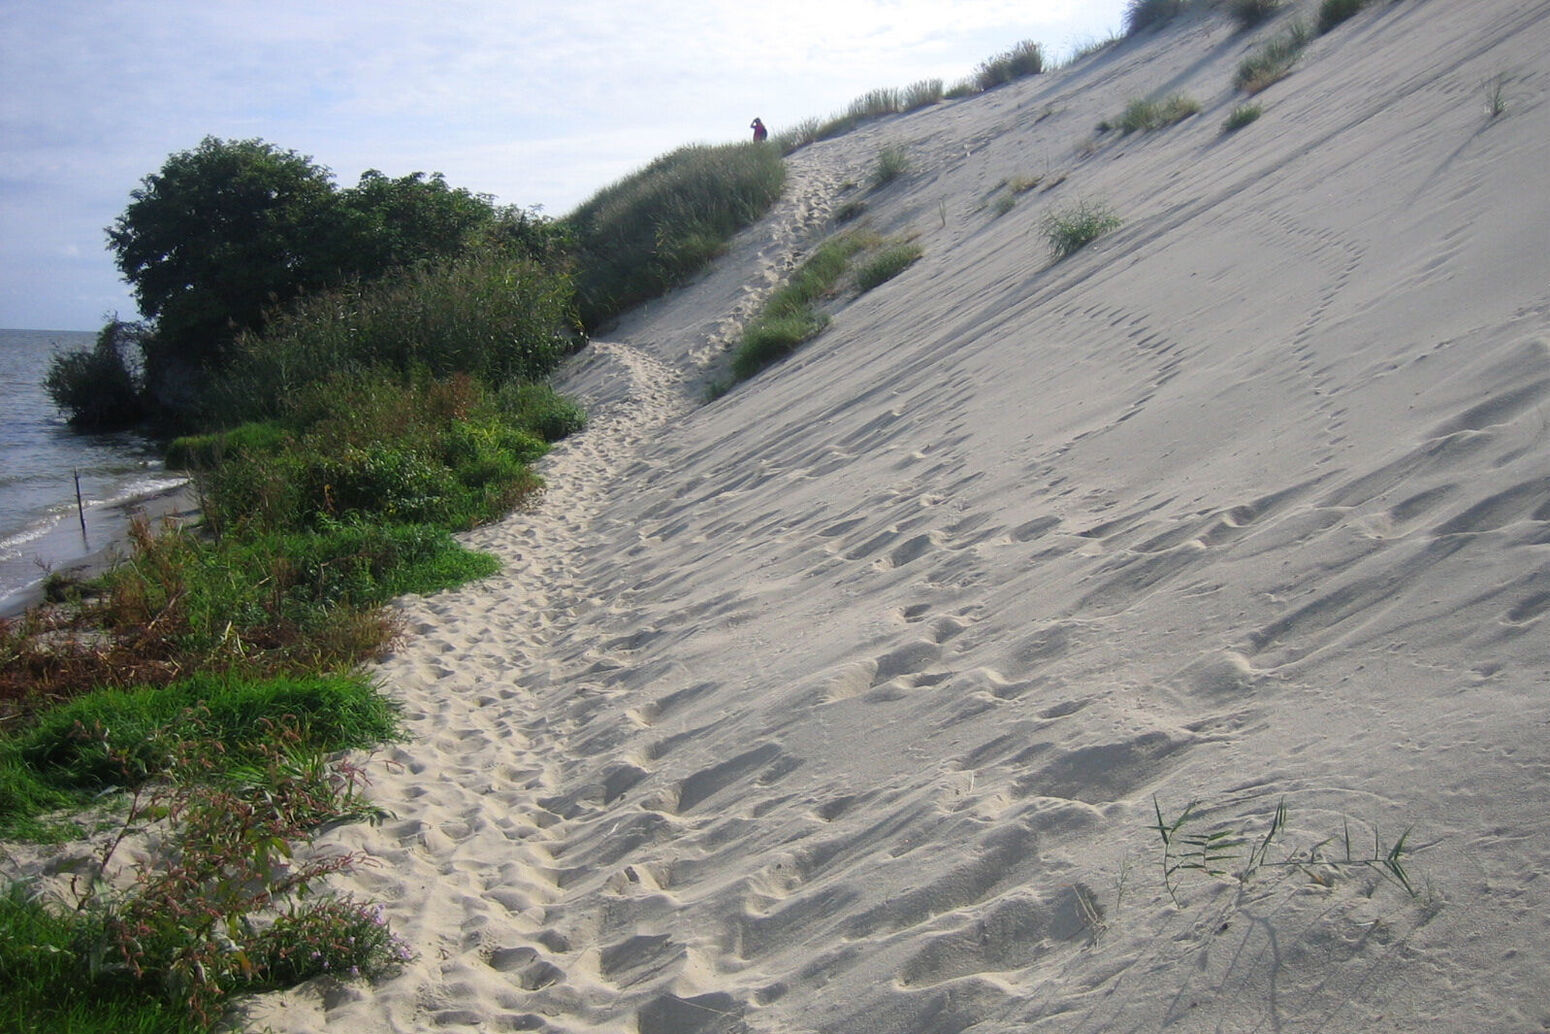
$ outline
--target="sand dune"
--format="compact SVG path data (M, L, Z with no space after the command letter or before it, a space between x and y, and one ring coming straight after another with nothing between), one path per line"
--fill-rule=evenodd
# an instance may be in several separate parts
M505 559L504 574L464 590L401 603L413 634L378 674L407 710L413 741L381 752L371 793L394 818L327 837L376 860L339 885L378 898L420 959L381 986L314 984L253 1002L248 1021L283 1031L535 1030L572 1032L1343 1031L1529 1031L1550 1028L1550 699L1550 105L1550 2L1385 0L1313 43L1249 128L1223 135L1237 62L1284 21L1244 35L1225 17L1191 19L1037 79L878 124L793 154L788 198L697 283L632 315L574 362L565 386L591 401L593 427L552 454L543 507L469 536ZM881 289L834 301L832 327L792 359L703 407L698 392L759 302L826 232L835 206L861 196L878 231L917 234L925 258ZM1247 884L1182 872L1175 902L1164 885L1153 798L1172 816L1197 799L1202 819L1262 831L1283 799L1291 822L1273 859L1352 829L1360 852L1409 832L1415 899L1371 870L1265 868ZM1069 259L1052 262L1038 229L1046 211L1079 198L1107 201L1125 224ZM1201 101L1201 114L1157 133L1094 133L1132 99L1179 90ZM907 151L913 171L876 194L864 185L879 148ZM1043 178L999 217L993 203L1010 177ZM1507 110L1489 117L1482 82L1505 81Z

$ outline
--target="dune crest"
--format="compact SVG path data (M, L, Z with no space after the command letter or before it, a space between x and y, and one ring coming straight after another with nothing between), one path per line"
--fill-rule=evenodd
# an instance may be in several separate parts
M1167 1030L1537 1030L1549 1025L1550 782L1550 126L1550 2L1379 2L1308 46L1290 76L1259 95L1260 119L1226 134L1235 66L1293 13L1245 34L1226 16L1191 17L1049 74L862 129L793 154L787 198L696 283L629 316L565 374L592 407L592 428L553 452L543 506L468 536L507 563L489 582L401 604L413 634L377 674L406 708L413 741L383 751L371 795L395 817L324 838L376 859L339 885L378 898L420 959L381 986L314 984L254 1001L247 1020L283 1031L529 1030L644 1034ZM833 300L830 329L788 360L704 407L698 392L762 299L826 233L832 212L859 196L879 233L915 233L925 257L876 291ZM1279 801L1289 810L1277 858L1351 829L1362 851L1407 837L1414 899L1374 868L1264 868L1246 884L1184 871L1173 896L1164 882L1154 800L1171 817L1196 800L1201 826L1263 833ZM1040 233L1044 216L1077 199L1104 200L1124 222L1058 263ZM1097 133L1133 99L1177 92L1195 97L1202 111L1165 130ZM903 147L912 171L873 193L867 175L882 146ZM1506 109L1489 114L1482 83L1504 80ZM1010 181L1040 180L999 206Z

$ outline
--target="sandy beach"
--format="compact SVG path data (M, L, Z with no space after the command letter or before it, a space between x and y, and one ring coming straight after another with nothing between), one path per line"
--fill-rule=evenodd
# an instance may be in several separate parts
M786 197L695 282L629 316L572 362L559 385L587 401L592 425L546 458L543 505L466 537L504 560L501 575L454 592L399 601L409 635L374 674L405 710L410 739L371 758L372 798L391 818L330 830L316 847L370 856L335 888L379 901L419 958L380 985L318 981L247 1003L244 1024L282 1032L509 1031L627 1034L919 1034L1134 1031L1545 1031L1550 1022L1550 286L1550 1L1382 0L1311 44L1246 128L1225 134L1237 65L1313 1L1247 33L1224 14L1194 15L1055 72L867 127L793 153ZM855 199L879 234L913 234L925 257L877 290L831 299L832 326L791 359L707 405L699 401L745 321ZM1287 824L1248 879L1167 867L1156 814L1174 818L1194 801L1197 832L1235 828L1254 844L1284 802ZM1069 258L1051 259L1042 220L1078 200L1107 203L1123 225ZM1199 101L1200 113L1156 132L1098 132L1133 100L1178 92ZM1375 865L1271 864L1346 855L1383 857L1403 833L1412 896ZM875 192L868 179L883 146L904 149L910 171ZM1012 180L1039 182L1000 206Z

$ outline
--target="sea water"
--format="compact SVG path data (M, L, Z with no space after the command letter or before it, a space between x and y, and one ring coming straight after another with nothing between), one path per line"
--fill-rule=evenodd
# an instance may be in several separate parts
M71 429L42 386L51 357L60 352L91 348L96 336L94 332L0 330L0 602L40 581L50 569L102 549L108 532L99 518L105 508L176 485L185 479L170 475L162 466L159 447L147 437L133 432L87 433ZM76 475L88 517L88 530L82 533L77 512Z

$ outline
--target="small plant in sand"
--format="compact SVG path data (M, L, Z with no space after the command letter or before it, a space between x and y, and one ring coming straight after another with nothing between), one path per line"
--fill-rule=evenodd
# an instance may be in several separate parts
M1223 132L1234 132L1245 127L1258 119L1263 113L1261 105L1253 103L1239 105L1231 112L1223 124Z
M1129 0L1125 13L1124 22L1126 35L1134 35L1152 26L1164 24L1180 14L1185 8L1185 0Z
M1317 25L1319 33L1325 33L1357 14L1368 4L1369 0L1323 0L1319 10Z
M1268 41L1240 63L1234 78L1235 87L1251 95L1260 92L1288 75L1311 39L1311 35L1305 23L1299 20L1293 22L1284 32Z
M1499 73L1483 81L1481 87L1484 98L1484 106L1487 117L1494 120L1504 114L1507 108L1507 101L1506 90L1508 79L1506 73Z
M1161 840L1161 863L1164 885L1177 905L1180 882L1191 874L1248 883L1265 869L1296 870L1321 886L1329 886L1340 873L1366 868L1415 897L1418 893L1407 868L1409 829L1387 846L1376 827L1372 830L1371 852L1355 841L1348 820L1340 835L1327 837L1303 848L1291 848L1273 858L1272 851L1288 830L1288 813L1284 799L1279 803L1264 833L1252 837L1240 825L1204 825L1197 809L1199 802L1191 802L1175 817L1168 819L1154 796L1155 831Z
M910 165L908 156L903 148L890 144L879 151L871 179L873 190L880 189L897 179L909 171Z
M1229 6L1229 12L1243 30L1250 29L1269 19L1281 10L1285 0L1232 0Z
M1130 101L1122 115L1113 125L1124 133L1152 131L1174 125L1199 112L1201 107L1198 101L1182 93L1175 93L1161 100L1137 99Z
M1045 215L1042 226L1043 234L1054 258L1058 261L1080 250L1097 239L1122 225L1122 219L1105 202L1081 200L1052 210Z

